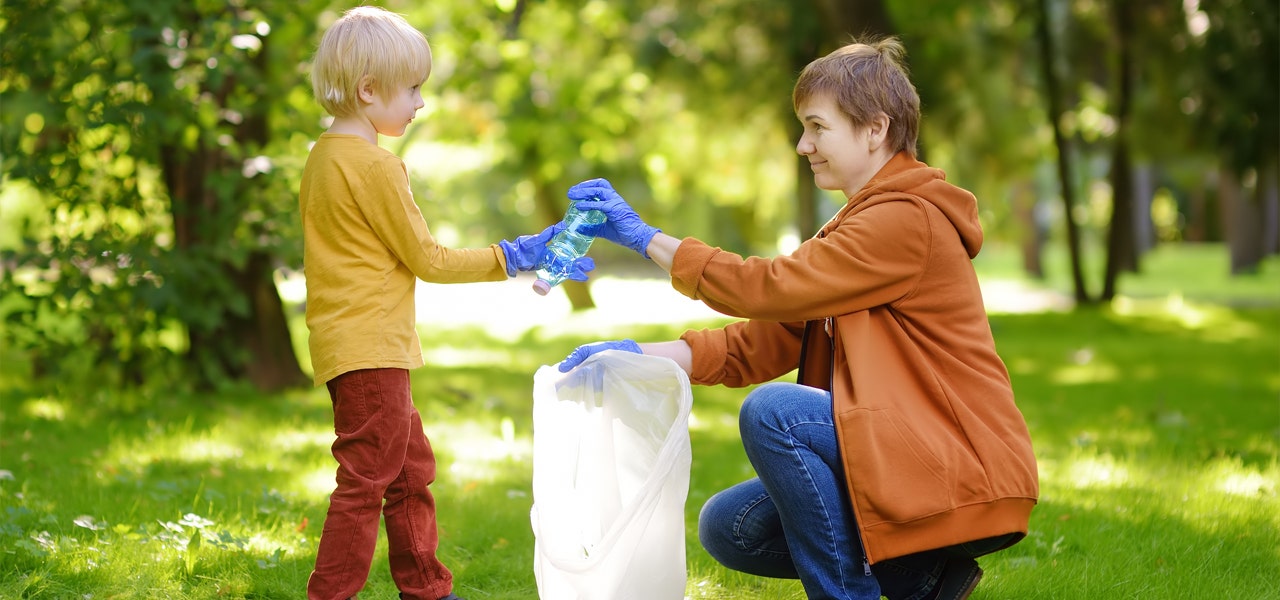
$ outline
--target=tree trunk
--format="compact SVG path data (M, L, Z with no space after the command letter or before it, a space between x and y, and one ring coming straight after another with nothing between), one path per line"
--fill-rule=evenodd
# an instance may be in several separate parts
M1118 45L1117 76L1118 80L1116 117L1117 127L1113 149L1110 176L1113 204L1107 244L1107 259L1101 300L1105 302L1113 300L1117 293L1117 283L1120 271L1136 272L1138 267L1133 175L1129 144L1130 132L1130 111L1133 81L1133 60L1130 40L1134 35L1131 3L1125 2L1113 3L1116 40Z
M275 283L271 256L260 251L252 254L244 268L235 274L236 287L249 297L250 314L243 317L230 315L226 324L227 336L233 340L239 340L247 352L247 361L242 367L244 375L258 390L273 391L305 386L310 380L301 370L291 338L284 306Z
M174 246L172 252L176 254L193 254L201 252L202 240L200 221L209 219L209 207L216 204L206 183L207 173L216 168L212 155L203 144L197 143L197 147L189 152L174 144L162 144L160 155L161 170L170 200L170 209L174 231ZM219 336L211 335L202 323L183 321L187 334L187 348L184 355L184 362L195 386L199 389L210 389L215 379L234 376L234 363L225 356ZM225 300L214 299L218 304L216 321L221 324L226 315Z
M1042 254L1045 238L1045 233L1038 215L1037 205L1039 201L1033 185L1026 181L1014 184L1011 188L1013 212L1022 232L1021 245L1024 271L1033 278L1041 281L1044 277Z
M217 305L217 317L186 323L189 341L186 359L199 387L210 388L216 378L247 379L261 390L273 391L307 384L308 379L302 371L291 338L269 255L261 249L254 249L241 268L223 258L217 269L246 300L247 314L236 314L225 299L212 299ZM228 221L225 215L228 211L243 211L243 205L226 200L255 193L253 181L238 178L237 189L221 197L208 180L217 174L238 170L236 162L222 147L199 141L191 152L171 143L161 145L161 166L170 199L175 232L174 251L180 253L202 253L211 258L207 247L226 234L218 225ZM266 146L269 134L268 104L258 103L256 111L246 113L236 129L236 137L244 145ZM237 80L227 76L219 87L205 90L216 98L219 106L225 106ZM270 70L269 53L264 50L255 59L257 69L265 74Z
M1156 189L1156 173L1154 167L1149 164L1134 165L1133 217L1135 225L1135 246L1139 262L1143 256L1157 245L1158 239L1152 214L1153 202Z
M894 33L894 29L885 4L883 0L816 0L819 11L824 17L823 21L827 27L828 40L839 40L852 35L860 37L869 35L882 36Z
M1209 242L1210 231L1209 222L1210 218L1209 203L1205 180L1199 180L1188 191L1186 222L1184 229L1183 239L1188 242Z
M1257 187L1257 193L1262 213L1262 250L1265 255L1280 254L1280 166L1276 162L1271 162L1259 169Z
M1107 257L1103 289L1100 300L1106 302L1114 299L1117 293L1117 281L1121 272L1136 272L1138 268L1134 218L1132 172L1127 143L1118 139L1113 153L1110 178L1113 192L1113 205L1108 234Z
M1073 153L1060 124L1064 112L1059 88L1060 84L1055 66L1056 60L1050 32L1048 0L1039 0L1036 18L1037 37L1040 43L1040 61L1045 80L1048 117L1051 123L1057 154L1057 164L1064 206L1064 219L1068 242L1075 299L1077 303L1091 303L1083 275L1079 228L1074 216L1075 196L1073 189L1074 171Z
M1249 197L1248 192L1241 184L1239 174L1225 164L1220 168L1219 179L1219 200L1225 237L1230 257L1230 268L1232 275L1256 272L1264 255L1262 217L1259 203Z

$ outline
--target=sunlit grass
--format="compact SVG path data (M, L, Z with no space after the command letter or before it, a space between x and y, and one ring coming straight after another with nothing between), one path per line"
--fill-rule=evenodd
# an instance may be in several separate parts
M1238 459L1218 458L1199 463L1174 459L1158 451L1139 457L1126 458L1089 448L1075 448L1063 459L1041 459L1042 497L1030 537L1020 545L982 561L992 577L984 581L984 598L1062 597L1251 598L1273 597L1278 590L1275 580L1280 558L1280 520L1275 489L1280 473L1274 458L1266 465L1250 466ZM1025 570L1034 577L1018 577Z
M1127 295L1106 308L1068 312L992 314L992 326L1032 434L1041 471L1041 497L1026 541L981 561L987 573L973 599L1280 598L1280 434L1280 309L1253 296L1243 306L1210 304L1193 288L1149 293ZM302 598L336 470L328 448L333 439L329 401L322 387L272 397L238 390L210 396L176 396L155 390L123 397L114 391L61 389L23 383L0 389L0 598ZM716 325L659 282L620 281L612 287L601 280L598 310L574 315L528 293L526 281L485 289L493 298L471 301L450 319L441 302L466 302L453 295L426 301L440 318L423 320L423 343L430 365L412 373L415 399L441 465L434 492L440 505L443 559L455 570L459 593L471 599L535 599L530 522L532 373L584 342L628 336L641 341L672 339L689 324ZM694 459L686 511L689 599L800 599L804 594L796 582L766 580L728 571L715 563L695 540L697 511L711 494L753 475L737 439L736 410L746 390L696 387L690 428ZM364 598L394 597L382 541ZM477 318L494 309L509 311L492 330ZM665 325L641 308L669 315L677 324ZM516 323L513 307L530 306L525 320Z

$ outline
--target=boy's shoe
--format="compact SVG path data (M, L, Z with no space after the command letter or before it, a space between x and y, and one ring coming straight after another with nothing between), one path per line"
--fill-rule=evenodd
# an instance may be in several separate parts
M974 559L970 558L950 558L944 568L941 576L937 585L927 600L966 600L974 590L982 577L983 572Z
M440 600L466 600L458 596L455 594L451 593L446 596L439 599ZM403 594L399 594L400 598L403 599Z

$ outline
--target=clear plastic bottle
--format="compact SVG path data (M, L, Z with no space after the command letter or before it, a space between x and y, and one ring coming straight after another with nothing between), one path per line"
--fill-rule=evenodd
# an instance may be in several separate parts
M546 295L552 287L564 281L571 274L575 260L586 255L595 237L580 231L584 226L605 223L606 215L599 210L580 211L571 205L565 215L567 227L555 236L547 245L547 251L536 272L538 278L533 285L534 291L541 295Z

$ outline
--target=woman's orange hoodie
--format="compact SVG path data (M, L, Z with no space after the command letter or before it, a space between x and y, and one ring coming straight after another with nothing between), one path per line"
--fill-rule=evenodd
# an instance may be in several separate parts
M873 563L889 558L1013 532L1025 534L1038 493L1037 467L1026 423L1015 402L1007 370L997 354L972 261L983 241L974 195L945 181L945 174L900 152L819 231L790 255L774 258L743 258L688 237L675 254L671 276L674 289L725 314L746 319L716 330L687 331L682 337L693 349L693 383L738 387L772 380L798 368L801 383L830 390L847 483L868 560Z

